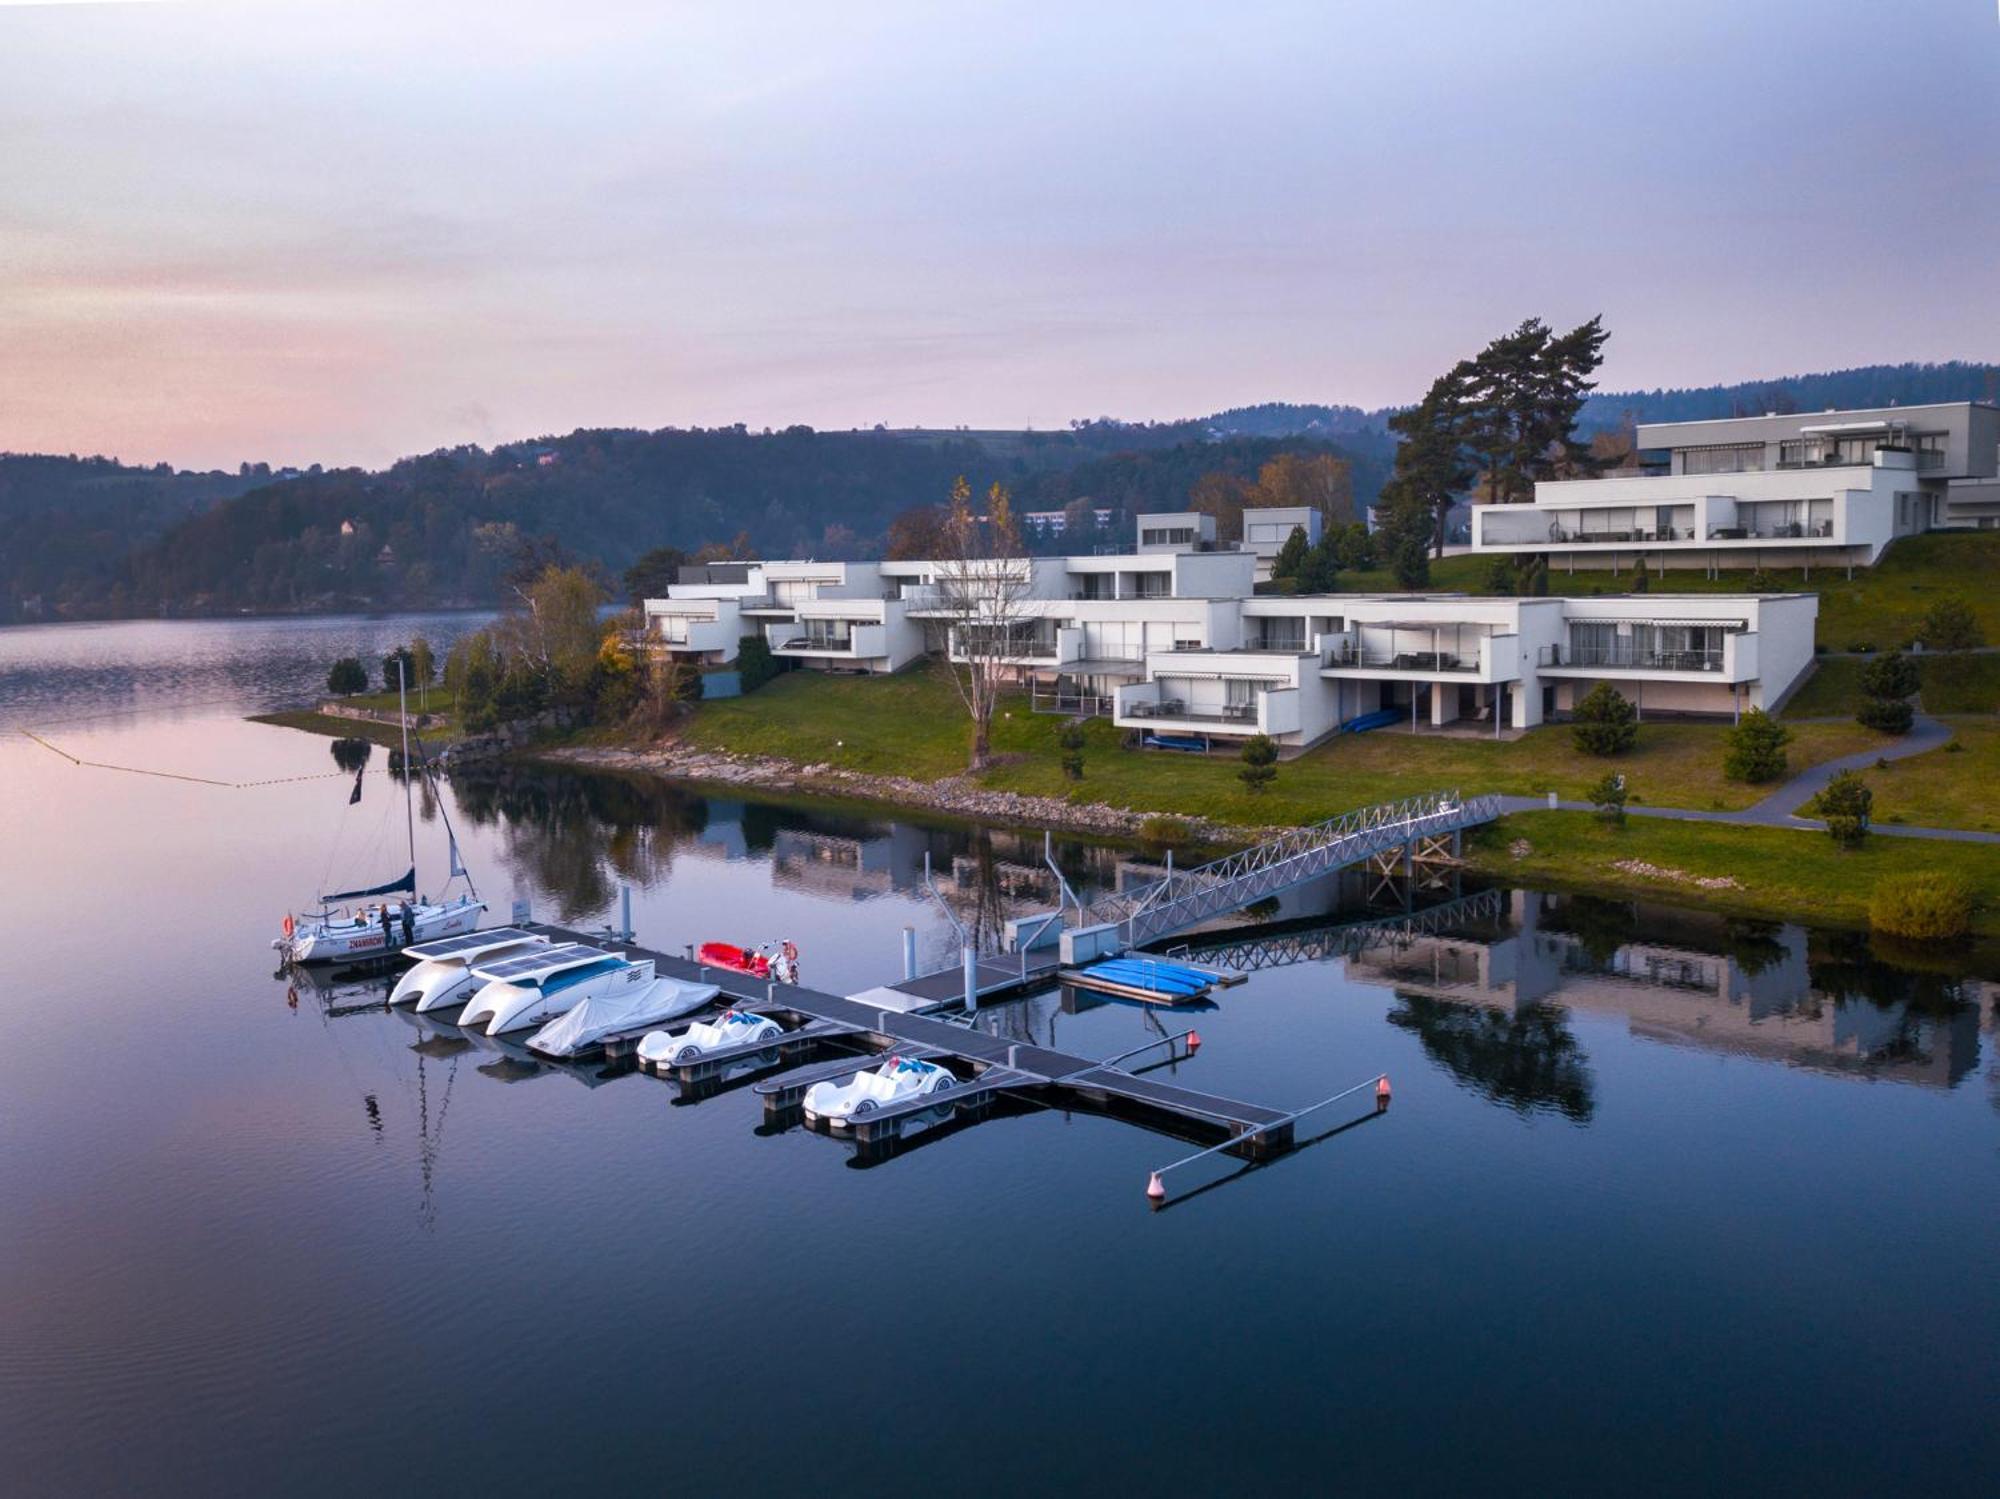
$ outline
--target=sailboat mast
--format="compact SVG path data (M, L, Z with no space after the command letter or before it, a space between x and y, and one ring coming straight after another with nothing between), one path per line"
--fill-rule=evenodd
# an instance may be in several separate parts
M413 889L411 893L412 900L416 900L415 879L416 860L415 855L413 795L407 707L407 665L406 658L399 648L397 655L399 698L399 718L402 734L402 759L406 797L406 820Z

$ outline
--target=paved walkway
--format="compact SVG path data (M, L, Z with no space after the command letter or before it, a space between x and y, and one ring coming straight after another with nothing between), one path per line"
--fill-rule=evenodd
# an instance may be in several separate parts
M1933 717L1918 714L1909 733L1877 749L1832 759L1804 770L1749 808L1727 811L1632 805L1626 808L1629 815L1687 821L1824 830L1824 822L1796 815L1839 771L1866 769L1880 760L1897 760L1938 749L1952 737L1951 728ZM2000 833L1871 822L1869 831L1890 836L1960 842L2000 844ZM1521 812L1547 809L1547 798L1502 796L1502 812ZM1561 810L1595 811L1593 804L1585 801L1558 801Z

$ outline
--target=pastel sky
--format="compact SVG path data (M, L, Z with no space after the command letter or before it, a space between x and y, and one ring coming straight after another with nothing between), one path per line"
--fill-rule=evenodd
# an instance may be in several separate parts
M1567 324L1602 311L1611 330L1606 386L1704 383L1900 359L2000 359L2000 25L1993 0L1381 0L1377 3L831 3L638 4L619 1L18 5L0 0L0 450L110 452L131 461L379 463L408 452L605 425L1062 425L1074 417L1172 418L1272 398L1376 405L1415 398L1431 375L1528 314Z

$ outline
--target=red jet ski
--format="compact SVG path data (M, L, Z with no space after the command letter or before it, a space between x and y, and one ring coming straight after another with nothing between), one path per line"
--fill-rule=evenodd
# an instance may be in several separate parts
M745 973L758 978L767 978L770 974L770 961L765 955L729 943L709 942L701 945L698 950L698 959L702 964Z

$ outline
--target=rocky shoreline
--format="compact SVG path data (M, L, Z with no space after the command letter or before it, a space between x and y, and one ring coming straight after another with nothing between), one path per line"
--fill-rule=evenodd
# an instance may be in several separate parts
M956 817L1057 829L1113 838L1146 838L1148 823L1158 830L1160 814L1135 812L1102 804L992 790L959 775L932 782L846 770L823 762L803 765L777 758L697 750L671 743L643 749L576 746L533 751L533 756L592 768L651 774L710 785L747 787L766 791L806 793L914 807ZM1176 816L1181 840L1199 843L1241 843L1269 837L1278 829L1240 828L1195 817Z

